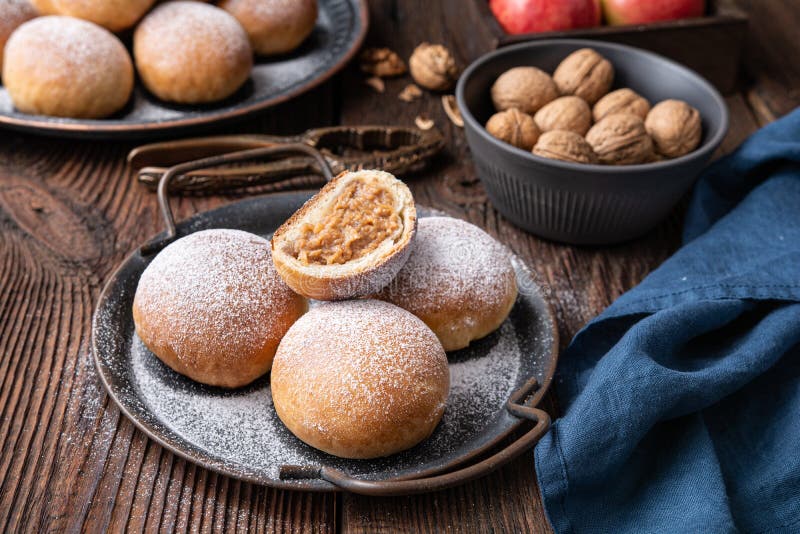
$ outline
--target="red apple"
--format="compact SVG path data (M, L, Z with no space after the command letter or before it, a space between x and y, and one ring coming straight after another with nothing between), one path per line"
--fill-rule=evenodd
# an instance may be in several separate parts
M500 24L507 33L516 34L564 30L598 26L601 20L600 0L490 0L490 8Z
M638 24L703 16L705 9L705 0L602 0L603 12L607 23L611 25L621 25Z

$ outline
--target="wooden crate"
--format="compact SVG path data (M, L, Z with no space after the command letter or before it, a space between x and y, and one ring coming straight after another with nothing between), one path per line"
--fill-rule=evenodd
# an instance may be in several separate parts
M747 16L729 0L709 0L707 13L704 17L629 26L605 26L565 31L509 35L501 28L489 9L487 0L476 0L498 47L526 41L556 38L578 38L595 39L625 44L653 51L677 61L700 73L723 93L728 94L735 91L737 86L739 65L747 29Z

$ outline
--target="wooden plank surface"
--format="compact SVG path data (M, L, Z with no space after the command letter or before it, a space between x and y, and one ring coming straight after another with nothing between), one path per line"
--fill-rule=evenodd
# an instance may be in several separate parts
M104 393L91 362L89 335L93 305L104 282L117 263L140 242L160 229L154 197L134 181L123 160L130 144L62 141L0 131L0 532L91 531L129 529L133 531L384 532L550 532L538 496L531 453L489 477L451 490L396 500L277 491L220 476L173 456L136 430ZM563 345L586 322L665 259L679 246L681 208L647 236L622 246L576 248L544 241L518 230L497 215L476 178L462 132L449 124L434 95L406 105L395 98L408 79L390 80L382 96L365 86L357 70L352 67L316 91L229 130L295 133L311 127L331 124L389 123L412 124L415 116L427 112L447 136L447 150L426 173L406 177L418 201L475 223L507 244L535 270L557 313ZM741 92L726 99L731 111L731 129L720 152L728 152L757 127L793 109L800 101L800 67L793 59L800 54L796 36L800 7L794 2L738 0L752 18ZM474 4L461 0L372 0L371 44L389 46L406 56L423 40L447 43L462 66L490 48L492 35L480 26ZM174 201L179 218L237 198L231 197L190 197ZM547 396L544 407L557 414L557 399Z

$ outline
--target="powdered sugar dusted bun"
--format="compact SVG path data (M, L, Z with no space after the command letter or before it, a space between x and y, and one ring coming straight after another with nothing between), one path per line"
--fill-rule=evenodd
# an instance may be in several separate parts
M234 93L248 79L252 66L252 51L246 33L236 19L219 8L199 2L185 1L175 1L159 5L142 20L134 34L134 56L139 74L146 88L163 100L181 103L206 103L223 99Z
M289 289L276 273L270 257L269 243L259 236L236 230L208 230L195 233L174 242L161 251L145 270L140 279L134 299L133 315L137 333L147 347L172 369L201 383L232 388L247 384L270 370L277 346L288 329L307 309L307 301Z
M33 19L21 25L11 36L6 44L3 65L3 82L16 108L25 113L81 118L103 118L119 110L129 99L133 86L133 70L130 58L125 48L118 38L103 28L92 23L70 17L48 16Z
M319 300L338 300L368 295L377 292L391 281L407 260L416 228L416 211L412 195L406 185L389 173L375 170L365 170L356 172L344 172L327 184L275 232L272 241L273 260L278 271L290 287L302 295Z
M53 6L52 0L27 0L36 10L40 15L49 15L56 14L55 8Z
M420 219L414 248L406 264L392 283L376 296L400 306L420 318L435 332L447 351L464 348L472 341L484 337L498 328L509 314L515 302L518 290L509 251L501 244L476 226L450 217L429 217Z
M310 35L316 23L318 12L317 0L224 0L218 5L233 15L241 23L248 35L252 46L256 53L263 55L281 54L294 50Z
M129 28L135 24L147 11L153 5L155 0L47 0L45 8L51 13L79 18L93 22L115 32Z
M37 16L37 12L27 0L4 0L0 2L0 69L2 69L4 47L9 37L14 30L23 23Z
M388 303L372 300L326 302L313 308L290 329L279 346L271 376L273 403L279 417L294 434L309 445L334 455L347 458L372 458L389 455L409 448L431 435L443 415L450 382L448 363L444 351L433 332L420 320L404 310Z

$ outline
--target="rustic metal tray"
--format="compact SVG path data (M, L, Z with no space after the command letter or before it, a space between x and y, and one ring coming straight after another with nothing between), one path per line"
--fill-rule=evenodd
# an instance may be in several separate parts
M6 90L0 85L0 126L29 132L67 137L98 138L140 138L197 128L241 118L288 100L320 84L344 67L361 46L368 27L368 10L366 0L320 0L318 21L313 33L300 48L293 53L275 58L257 58L250 78L239 91L224 101L213 104L192 106L171 104L161 101L149 93L137 82L128 105L123 110L109 118L97 120L60 118L26 114L16 111Z
M310 191L275 194L239 201L175 224L168 202L169 183L178 174L219 164L292 152L312 156L328 180L332 174L322 155L305 145L253 149L178 165L166 171L159 182L159 203L168 229L132 253L114 273L101 294L94 316L92 335L93 352L99 375L111 397L134 423L155 441L186 459L226 475L279 488L322 491L343 490L372 495L398 495L441 489L483 476L532 447L549 427L549 416L537 407L551 381L557 362L558 335L552 313L533 275L517 257L513 260L520 292L511 314L498 331L460 351L448 354L451 372L451 392L443 420L428 440L405 452L377 460L345 460L315 450L294 437L279 420L272 407L268 375L243 389L228 390L201 385L177 374L157 359L135 335L131 305L140 275L159 250L175 238L208 228L235 228L268 237L314 193ZM434 213L420 207L420 217ZM513 433L524 430L520 437L512 438Z

